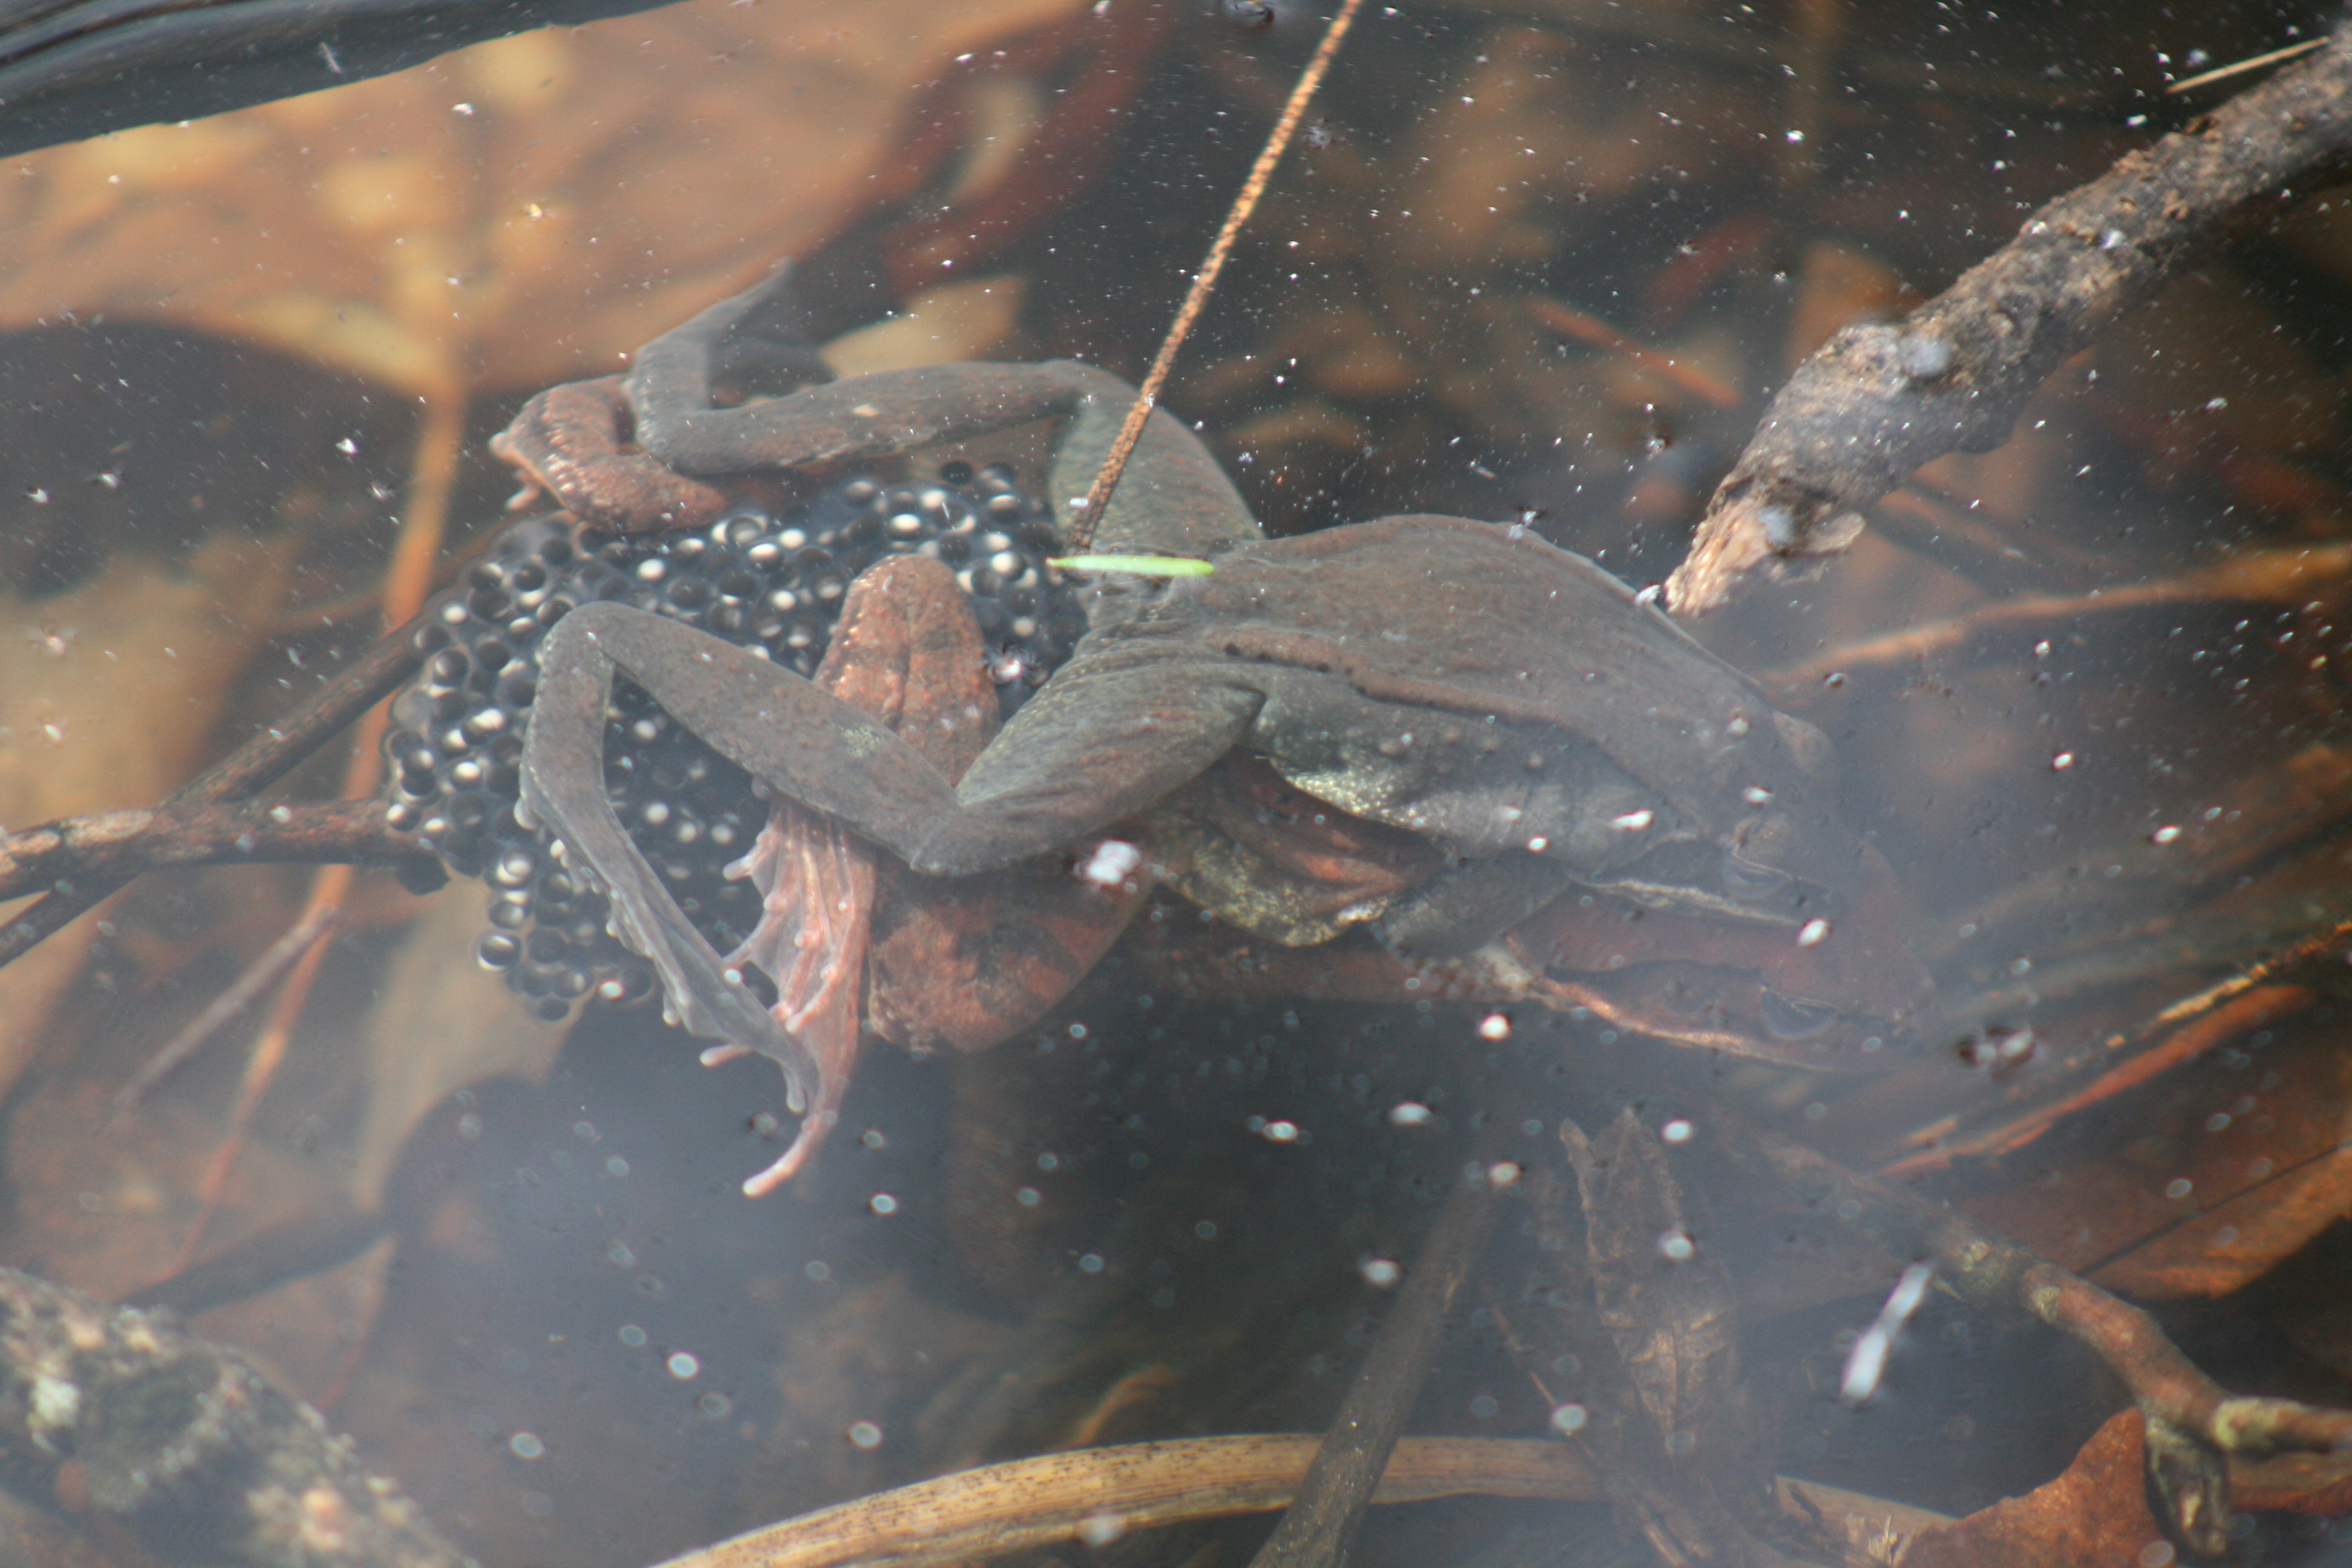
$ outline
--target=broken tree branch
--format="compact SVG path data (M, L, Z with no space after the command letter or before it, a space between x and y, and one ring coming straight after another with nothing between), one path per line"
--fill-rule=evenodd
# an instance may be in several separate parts
M1665 584L1668 602L1683 615L1716 608L1758 571L1842 552L1864 526L1859 513L1927 462L1955 450L1988 451L2006 441L2019 409L2049 374L2216 237L2225 221L2260 200L2286 201L2297 184L2352 153L2352 23L2343 25L2317 54L2034 212L2014 239L1900 322L1847 326L1797 369L1713 498L1687 557Z

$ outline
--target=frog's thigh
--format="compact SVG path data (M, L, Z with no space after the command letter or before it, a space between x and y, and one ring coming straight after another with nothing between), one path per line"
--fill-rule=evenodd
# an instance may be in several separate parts
M614 605L598 603L572 611L550 634L542 661L563 678L585 659L624 671L687 728L782 795L836 819L855 832L903 857L929 833L938 816L956 810L955 797L946 780L921 754L859 709L751 652L667 618ZM525 776L535 776L532 742L538 739L536 721L526 744Z
M604 885L627 942L656 966L672 1013L693 1034L751 1046L782 1063L796 1099L818 1084L814 1063L740 984L730 984L719 959L626 835L606 793L601 763L613 664L598 629L616 616L655 619L617 606L594 605L561 621L544 646L541 679L525 739L521 789L527 809L562 840L574 867L583 866Z
M1076 658L1050 679L988 747L957 786L958 809L940 820L908 863L926 875L953 876L990 869L1052 849L1152 804L1205 770L1246 733L1265 699L1259 690L1239 679L1228 661L1130 647L1110 657Z

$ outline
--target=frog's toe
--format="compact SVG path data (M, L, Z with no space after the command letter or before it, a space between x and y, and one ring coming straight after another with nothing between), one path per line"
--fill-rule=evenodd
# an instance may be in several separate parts
M747 1198L763 1197L792 1180L809 1163L839 1118L835 1110L821 1113L812 1112L803 1121L793 1143L777 1162L742 1183L742 1190Z
M747 1197L760 1198L785 1184L808 1165L839 1121L839 1106L846 1091L848 1073L842 1072L822 1075L791 1144L778 1160L743 1183L742 1190Z

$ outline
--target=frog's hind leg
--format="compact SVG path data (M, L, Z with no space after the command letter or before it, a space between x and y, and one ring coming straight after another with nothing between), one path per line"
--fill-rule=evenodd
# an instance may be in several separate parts
M572 612L543 646L541 676L526 732L521 797L522 812L559 838L567 867L604 885L619 936L654 965L662 985L666 1017L693 1034L758 1050L782 1065L793 1110L803 1109L822 1079L818 1066L698 931L623 828L602 778L604 740L614 662L595 633L595 623L616 616L657 619L623 606L594 604ZM675 623L662 623L674 632L719 648L730 646ZM632 660L631 675L650 685Z
M729 873L751 877L763 895L761 924L726 963L756 964L776 983L775 1016L814 1060L819 1079L790 1149L743 1187L754 1198L788 1181L809 1162L836 1123L866 1026L867 958L877 898L876 852L834 821L779 798L752 853ZM975 618L948 567L919 555L877 562L853 583L815 683L904 735L947 779L960 776L995 732L997 710Z

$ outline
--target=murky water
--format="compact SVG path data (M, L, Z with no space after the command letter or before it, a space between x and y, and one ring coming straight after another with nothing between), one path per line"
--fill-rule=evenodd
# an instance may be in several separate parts
M2284 220L2212 254L2051 380L2005 447L1923 469L1848 557L1688 628L1835 747L1834 810L1889 868L1872 936L1934 974L1935 996L1821 1073L1648 1037L1608 1005L1349 992L1371 942L1223 971L1196 910L1165 900L1060 1002L990 1050L916 1057L869 1038L838 1127L806 1175L760 1202L737 1190L791 1134L780 1074L759 1058L706 1069L653 1005L573 995L646 982L581 932L497 973L478 963L491 889L277 864L159 870L0 973L8 1206L0 1264L187 1312L194 1332L256 1350L484 1563L647 1563L787 1515L985 1461L1149 1439L1325 1428L1466 1162L1512 1164L1406 1431L1548 1445L1619 1477L1618 1499L1463 1496L1374 1510L1354 1562L1647 1563L1642 1510L1699 1489L1748 1528L1775 1473L1846 1489L1857 1533L1893 1504L1962 1516L2056 1479L2128 1400L2095 1359L2046 1326L1931 1286L1868 1377L1853 1357L1915 1257L1756 1175L1733 1145L1762 1128L1898 1181L2149 1309L2231 1390L2347 1404L2344 935L2347 226L2342 197L2304 193ZM871 5L699 3L486 46L378 82L16 159L0 291L0 828L152 804L316 691L426 590L465 605L513 480L486 443L532 391L621 369L635 347L794 254L862 237L908 312L831 345L841 369L1074 357L1138 376L1319 26L1303 7ZM2322 29L2320 7L1609 6L1373 6L1347 47L1165 394L1276 537L1410 511L1517 522L1642 586L1660 581L1789 367L1845 321L1896 316L2003 242L2025 213L2230 91L2163 98L2164 82ZM955 492L905 549L1035 525L1047 455L1034 429L928 454L812 503L756 475L733 492L763 521L725 550L884 550L897 488ZM715 871L764 810L666 752L629 787L643 842L691 861L715 935L744 932ZM1553 952L1559 975L1657 995L1753 958L1720 927L1621 904L1606 941ZM264 992L126 1114L116 1091L330 894L340 910L314 972ZM2273 1563L2351 1562L2326 1486L2245 1473L2242 1551ZM1147 1530L1104 1526L1035 1560L1243 1563L1269 1527L1260 1511ZM1600 1136L1625 1110L1667 1150L1675 1190L1580 1198L1562 1125ZM2167 1552L2124 1468L2083 1466L2065 1510L2146 1552ZM1627 1392L1628 1334L1707 1364L1664 1421ZM376 792L379 752L333 745L278 787L289 800ZM1004 574L991 654L1047 659L1055 609ZM804 563L767 635L808 668L836 604ZM419 815L487 786L446 752L408 767ZM709 563L618 550L604 569L658 597ZM1591 1278L1603 1235L1643 1227L1680 1245ZM402 710L419 744L473 710ZM1367 630L1414 583L1368 584ZM950 544L967 576L1000 546Z

